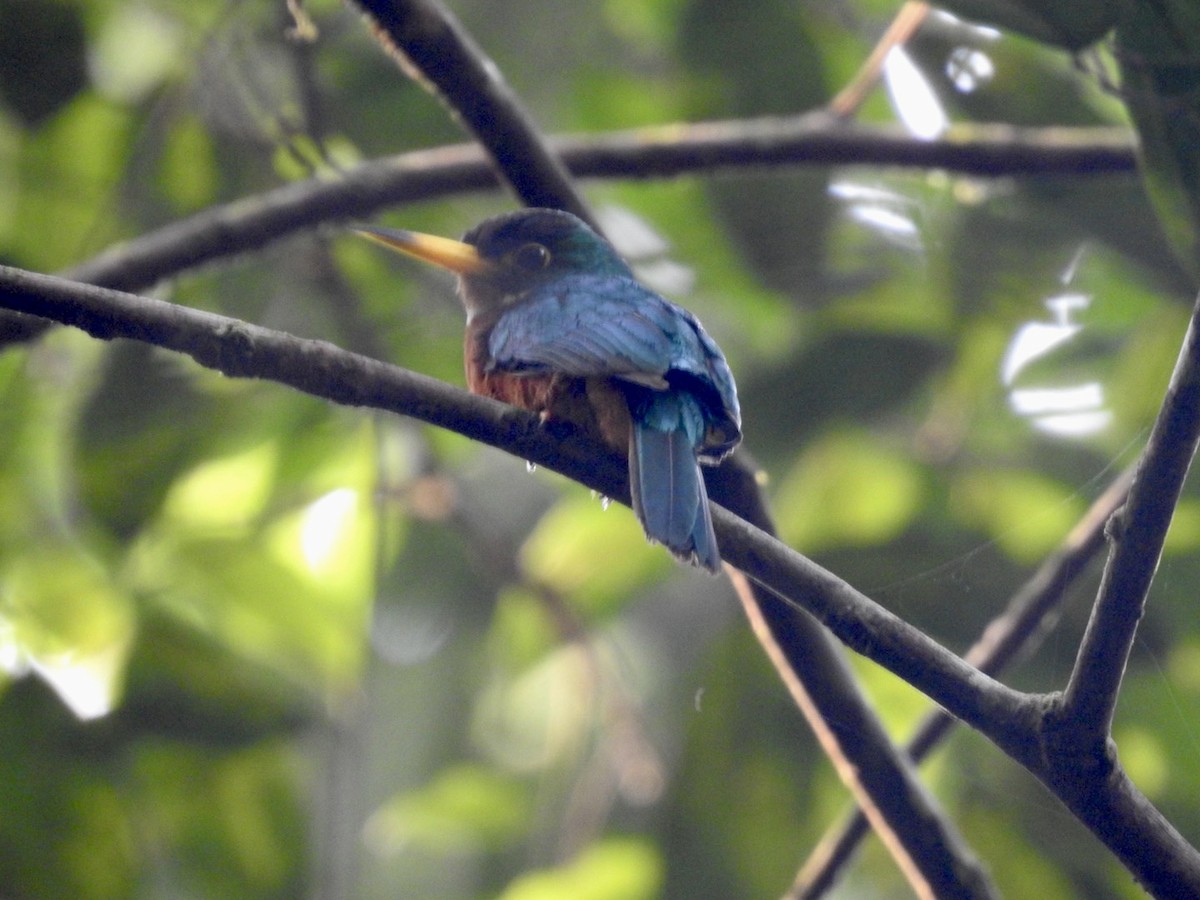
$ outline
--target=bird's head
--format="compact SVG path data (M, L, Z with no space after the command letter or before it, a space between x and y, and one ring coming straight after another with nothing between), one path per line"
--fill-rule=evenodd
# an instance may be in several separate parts
M528 209L489 218L466 233L460 241L410 231L365 227L356 229L360 234L386 246L457 273L459 288L469 318L476 314L513 305L535 289L575 275L632 275L629 269L609 243L578 218L566 212L548 209Z

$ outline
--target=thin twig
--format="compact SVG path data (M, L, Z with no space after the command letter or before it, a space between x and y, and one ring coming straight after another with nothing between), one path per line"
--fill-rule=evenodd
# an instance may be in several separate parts
M850 118L855 114L878 81L887 55L896 47L905 44L924 22L930 11L930 4L917 0L907 0L855 75L828 104L830 111L841 118Z

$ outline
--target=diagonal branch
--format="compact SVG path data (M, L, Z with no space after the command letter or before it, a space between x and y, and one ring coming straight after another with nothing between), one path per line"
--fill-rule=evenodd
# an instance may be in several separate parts
M327 342L301 338L239 320L162 301L0 265L0 306L75 327L99 339L129 338L188 355L200 365L231 377L267 379L343 405L371 407L408 416L458 433L556 471L618 501L629 502L625 460L562 423L542 425L537 415L468 392L420 374L346 351ZM722 507L714 506L714 523L725 558L788 603L812 611L849 646L901 676L974 727L987 727L998 713L1008 710L1003 725L1014 726L1023 695L995 682L919 631L809 560Z
M63 279L0 266L0 306L74 325L99 338L129 337L188 354L200 364L235 377L268 378L335 402L391 410L455 431L571 477L609 497L628 502L628 483L624 461L569 430L560 437L546 432L536 416L401 369L343 351L328 343L301 339L222 316ZM924 687L968 720L982 724L982 686L964 675L975 671L946 650L847 587L826 606L838 637L856 647L878 646L908 673L930 673ZM901 763L899 784L910 786L898 795L895 777L879 795L885 811L908 813L900 827L885 829L904 849L900 862L916 879L913 886L925 896L991 896L992 890L941 814L931 807L911 768ZM851 682L829 668L815 686L827 681L840 686L837 693L813 696L829 726L816 722L818 729L836 734L848 723L875 722L853 742L842 739L836 745L860 753L853 763L863 774L849 785L863 804L875 802L863 786L873 788L898 766L885 757L892 746L871 741L877 721ZM796 565L834 584L837 580L757 529L719 507L714 507L714 521L723 554L731 564L751 571L759 554L774 559L777 573ZM771 621L774 642L789 648L782 661L811 654L800 672L829 664L833 649L820 643L798 643L813 625L796 630L796 613L756 591L754 597ZM789 586L810 584L802 573L790 585L782 574L764 584L769 591L786 598ZM830 716L832 704L844 700L847 692L857 698L844 721ZM750 554L743 548L746 534L758 535L760 543ZM1019 695L991 682L986 686L1014 699ZM910 799L925 800L924 808L913 809ZM790 666L784 667L789 678L796 679Z
M1071 740L1100 747L1108 740L1122 678L1170 523L1200 438L1200 303L1198 299L1161 409L1134 476L1126 505L1114 518L1109 532L1112 548L1093 610L1062 702L1061 723L1073 733Z
M502 77L500 71L444 6L435 0L356 0L370 19L382 44L398 56L406 72L442 100L447 109L487 148L498 170L524 204L535 207L555 207L569 211L598 229L597 224L558 157L547 148L529 113Z
M921 26L929 15L931 4L917 0L908 0L903 5L867 58L852 78L829 103L830 110L840 117L847 118L853 116L865 101L867 96L877 83L888 55L893 49L906 43Z

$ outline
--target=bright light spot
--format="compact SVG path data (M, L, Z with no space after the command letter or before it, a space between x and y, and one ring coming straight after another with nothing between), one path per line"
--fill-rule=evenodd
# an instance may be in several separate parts
M875 231L888 240L909 250L922 250L922 244L918 225L907 212L915 206L910 199L887 189L845 181L832 183L828 189L830 195L846 202L846 215L853 220Z
M89 67L93 82L102 94L119 102L132 103L140 100L167 78L180 63L181 33L177 23L145 4L120 4L107 19L89 56Z
M635 268L640 280L657 291L665 294L684 295L690 293L695 283L695 271L689 267L669 259L658 259L660 260L636 264Z
M378 656L385 662L393 666L415 665L430 659L439 652L453 632L453 624L449 617L432 606L425 608L413 604L405 606L383 605L376 607L370 633L371 644Z
M1070 323L1072 312L1086 309L1090 304L1092 298L1081 294L1063 294L1047 299L1045 305L1054 315L1055 323L1031 322L1023 325L1010 343L1002 364L1002 377L1004 385L1011 385L1021 370L1032 361L1043 356L1072 338L1082 329L1081 325Z
M1045 304L1049 310L1055 314L1056 321L1060 324L1068 324L1072 313L1087 309L1091 302L1091 297L1083 294L1061 294L1046 300Z
M830 184L828 191L830 195L844 200L863 201L875 203L888 203L893 204L904 202L905 198L893 191L882 188L849 181L838 181Z
M29 658L29 667L55 691L66 706L81 720L86 721L98 718L111 711L116 693L116 681L121 654L115 650L81 658L70 654L48 659Z
M1018 374L1026 365L1049 352L1070 339L1081 330L1082 326L1030 322L1021 327L1009 345L1002 363L1002 380L1005 385L1011 385Z
M877 206L864 205L853 206L849 212L852 217L863 224L896 237L907 238L917 236L917 226L910 218L894 211Z
M688 294L694 286L695 274L691 268L666 257L671 245L646 220L626 208L613 206L601 209L597 214L605 233L611 236L613 244L623 257L632 261L640 280L660 293L679 295Z
M328 565L343 533L350 525L357 501L357 491L347 488L340 488L326 494L309 505L303 514L300 536L302 554L309 569L315 572L320 571Z
M1041 431L1063 437L1083 437L1100 432L1110 424L1113 415L1107 409L1093 412L1084 412L1038 416L1032 420L1034 427Z
M995 74L995 67L990 58L980 50L966 47L957 47L949 56L945 65L945 72L950 81L961 93L971 93L989 82Z
M1099 432L1110 424L1113 414L1105 408L1104 388L1100 382L1088 382L1064 387L1027 387L1011 389L1009 397L1013 411L1030 419L1034 427L1043 432L1066 437L1079 437ZM1025 368L1034 361L1046 356L1081 332L1084 326L1072 321L1073 314L1090 306L1091 298L1086 295L1067 293L1046 299L1045 304L1054 322L1029 322L1019 327L1008 347L1001 364L1002 383L1010 388Z
M625 258L641 258L665 254L669 249L669 244L646 220L625 207L609 206L599 210L598 217L605 232L611 236L614 246Z
M980 41L993 42L1000 39L1003 33L998 29L961 19L949 12L939 9L934 9L931 14L933 18L940 19L947 25L961 30Z
M27 661L17 640L16 631L11 622L4 617L0 615L0 670L13 677L20 677L27 673L28 669Z
M929 82L901 47L895 47L887 53L883 68L885 84L893 107L902 124L916 137L929 140L939 137L948 128L948 117Z
M1093 382L1087 384L1066 388L1034 388L1013 390L1010 394L1010 401L1015 412L1022 415L1040 415L1050 413L1062 413L1099 409L1103 404L1103 389L1099 383Z

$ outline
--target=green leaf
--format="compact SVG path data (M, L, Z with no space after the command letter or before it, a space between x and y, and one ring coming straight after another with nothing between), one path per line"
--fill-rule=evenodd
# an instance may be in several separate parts
M865 431L849 430L830 434L807 449L781 483L775 501L781 534L785 541L809 554L833 546L878 544L894 538L914 519L925 493L921 471L895 447Z
M651 900L659 895L664 877L663 863L656 850L649 842L635 838L610 838L590 846L574 860L558 868L532 872L519 877L500 894L500 900L557 900L568 897L578 900Z
M507 846L524 834L529 818L529 797L520 782L479 765L461 764L442 771L432 783L421 789L395 797L374 813L367 826L369 841L377 846L387 847L415 843L435 853L453 852L462 847L486 847L495 849Z

